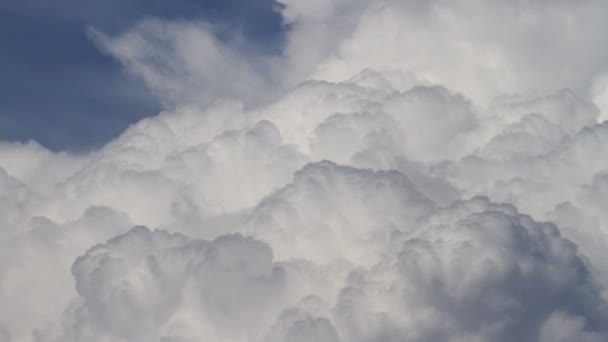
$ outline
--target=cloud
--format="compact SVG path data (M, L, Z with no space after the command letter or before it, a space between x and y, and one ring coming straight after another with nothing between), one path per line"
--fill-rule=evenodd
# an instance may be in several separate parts
M146 82L171 108L135 124L101 149L85 154L54 153L35 143L0 143L0 337L8 341L330 341L604 341L608 336L608 273L606 267L608 132L600 86L604 67L602 1L513 2L323 1L282 1L280 11L289 32L280 56L259 55L236 36L221 40L210 24L147 20L118 36L97 35L98 43Z
M143 80L148 87L168 107L186 103L210 104L219 97L232 97L255 103L264 99L272 94L271 88L276 87L275 82L278 61L271 56L260 56L260 52L251 47L238 35L225 42L220 40L212 26L198 22L169 22L157 19L149 19L141 22L127 32L117 37L110 37L92 27L89 31L91 36L101 49L116 58L127 66L128 70Z
M72 269L81 303L73 312L74 330L67 331L60 339L65 341L86 339L97 340L112 338L123 341L163 340L165 333L167 338L186 337L189 330L194 329L197 334L204 333L206 338L226 339L239 336L248 336L251 330L265 321L264 308L271 309L274 301L284 289L284 271L272 263L272 250L265 244L237 235L225 235L211 242L192 240L182 235L136 227L125 234L109 241L104 245L97 245L76 260Z
M328 267L311 264L302 268L299 261L276 262L271 245L240 235L223 235L212 241L191 239L184 235L138 227L101 245L96 245L76 260L72 268L79 298L66 313L64 328L56 336L58 341L101 340L111 338L116 341L173 340L187 341L201 339L268 341L286 341L316 338L328 341L401 340L426 341L439 339L452 340L508 341L514 338L532 342L538 336L580 336L605 338L608 307L574 243L562 238L556 226L550 223L539 223L527 216L519 214L513 206L493 204L483 197L438 209L418 222L411 231L393 230L390 239L384 239L378 260L365 267L362 262L330 266L343 270L330 275ZM554 326L557 319L571 320L570 327ZM39 335L43 341L51 335L48 331ZM314 216L320 222L328 222L324 216ZM333 281L330 287L320 285L326 281ZM318 250L326 249L319 243Z
M368 265L376 260L394 231L409 231L416 228L416 221L430 212L434 207L434 203L419 192L406 176L396 171L385 172L341 166L328 161L313 164L309 164L295 174L293 182L265 199L254 209L248 221L253 235L272 244L281 258L295 258L304 259L323 264L342 259L357 265Z
M320 5L302 5L299 1L285 0L287 18L298 23L289 52L295 55L308 49L304 42L320 38L319 46L331 46L321 50L320 62L311 69L316 78L341 82L365 69L383 70L398 69L412 72L431 82L442 84L457 92L464 93L482 102L490 101L495 96L506 93L552 92L564 87L585 91L589 84L605 70L605 48L589 42L599 42L605 39L604 23L599 14L605 9L606 3L594 0L575 3L564 1L543 1L532 3L517 1L508 3L493 1L483 3L428 1L327 1ZM335 28L321 38L315 29Z
M544 321L558 309L586 318L589 330L600 334L605 334L606 305L603 301L573 243L562 238L557 228L552 224L535 222L529 217L517 213L513 207L492 204L482 197L441 209L429 218L416 234L402 234L393 241L397 248L371 270L351 274L336 306L335 318L348 340L476 341L508 341L512 340L535 341Z
M549 341L568 341L572 340L583 341L601 341L603 336L593 333L584 330L585 326L585 320L579 317L574 317L562 312L557 312L551 316L544 324L540 334L540 342Z

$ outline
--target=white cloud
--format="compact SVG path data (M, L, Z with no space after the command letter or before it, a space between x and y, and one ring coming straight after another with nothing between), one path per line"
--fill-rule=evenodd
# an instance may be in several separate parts
M605 99L605 2L591 0L571 1L308 1L282 0L281 14L289 30L281 56L265 56L237 36L219 37L211 26L201 23L148 20L115 37L94 33L98 43L144 81L171 109L137 123L101 149L82 155L51 152L37 144L0 142L0 341L268 341L566 341L605 341L608 337L606 250L608 227L608 128Z
M313 27L339 25L337 37L329 34L321 43L332 44L314 71L315 78L342 81L365 69L385 70L398 69L413 72L418 76L484 102L504 93L526 94L531 91L550 92L566 87L582 91L606 68L605 60L606 50L600 42L607 38L601 13L606 10L606 3L596 0L579 2L561 1L539 1L534 3L519 1L504 2L500 1L475 2L471 1L396 1L392 0L347 2L338 0L325 2L313 11L296 0L286 0L287 13L303 23L295 39L302 42L315 36ZM295 54L307 48L293 43Z

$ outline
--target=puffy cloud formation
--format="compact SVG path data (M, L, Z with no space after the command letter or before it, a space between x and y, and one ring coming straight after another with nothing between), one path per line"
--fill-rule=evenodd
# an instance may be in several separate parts
M234 34L221 33L205 23L147 20L114 38L92 30L95 41L147 84L167 106L166 111L136 123L104 147L81 155L51 152L36 143L0 142L0 341L64 342L309 341L592 342L608 341L608 124L606 36L605 1L555 1L281 0L276 2L288 32L280 54L268 55Z

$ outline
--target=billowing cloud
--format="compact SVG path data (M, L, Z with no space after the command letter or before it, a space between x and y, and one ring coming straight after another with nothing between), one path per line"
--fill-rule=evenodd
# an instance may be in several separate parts
M573 243L562 238L557 228L549 223L539 223L524 215L518 214L512 206L492 204L483 198L476 198L468 202L456 203L449 207L441 209L422 223L420 230L414 234L399 233L391 242L396 246L381 262L368 270L352 273L340 295L334 313L348 341L380 340L443 341L537 341L540 331L554 329L547 321L554 315L564 312L579 320L579 329L596 336L605 333L606 307Z
M171 22L149 19L116 36L93 33L99 45L147 83L169 109L135 124L102 148L82 155L50 152L35 142L0 144L0 341L52 342L303 341L526 341L608 341L608 280L606 248L608 241L608 129L606 103L605 3L598 0L572 1L307 1L281 0L278 7L288 31L281 53L269 57L239 37L198 22Z

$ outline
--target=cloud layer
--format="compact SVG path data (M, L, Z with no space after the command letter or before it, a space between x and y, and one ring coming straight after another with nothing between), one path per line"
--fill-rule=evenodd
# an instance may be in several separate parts
M608 223L608 131L606 97L605 3L601 1L341 1L281 1L278 8L289 31L281 56L266 56L238 37L220 38L209 24L147 20L116 37L93 32L99 45L142 79L171 109L136 123L103 148L84 155L51 152L36 143L0 142L0 341L73 342L300 341L451 341L599 342L608 340L608 267L606 255Z

